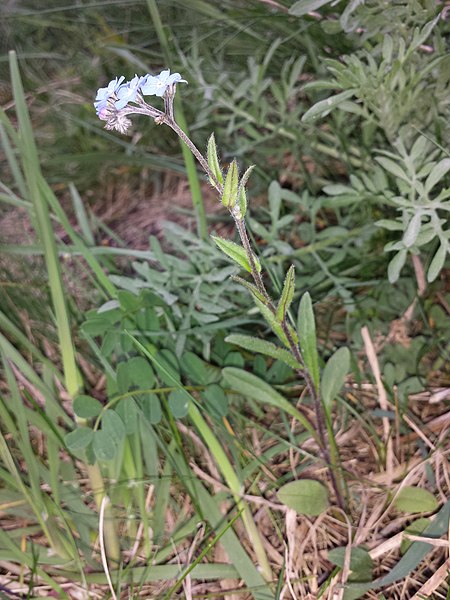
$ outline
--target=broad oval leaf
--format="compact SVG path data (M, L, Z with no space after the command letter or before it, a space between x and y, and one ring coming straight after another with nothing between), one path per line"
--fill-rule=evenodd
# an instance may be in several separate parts
M115 444L119 444L125 437L126 433L125 424L115 410L109 408L104 414L101 421L102 427L102 431L106 433L114 442Z
M349 581L358 582L370 582L372 578L373 561L368 551L361 547L351 547L350 569L352 573L349 578ZM328 560L338 567L343 568L345 561L347 547L339 547L330 550L328 553Z
M162 411L160 401L157 395L152 393L149 393L139 397L139 402L143 413L145 418L152 424L157 424L161 421L162 415Z
M403 512L411 513L430 512L436 510L438 506L438 501L432 493L425 489L412 486L407 486L402 488L395 500L394 503L397 509Z
M116 407L116 411L119 416L123 422L125 426L126 434L131 434L135 433L138 429L138 409L136 403L134 399L129 397L130 398L125 398L118 403Z
M202 393L202 397L207 403L213 416L220 418L226 416L228 413L228 399L223 389L220 385L216 384L212 384L207 387Z
M178 389L171 392L168 399L169 407L174 417L177 419L184 418L187 414L189 409L190 397L188 393L183 389Z
M75 398L73 405L73 409L76 415L81 418L88 419L98 416L101 412L103 407L101 403L96 399L90 396L86 395L80 395Z
M318 481L306 479L291 482L283 486L278 490L277 495L279 499L283 504L301 514L312 516L318 516L328 508L328 492L326 487Z
M156 382L156 378L153 369L147 360L140 356L131 358L126 364L126 367L130 381L140 389L152 389Z
M95 455L98 460L107 461L112 460L115 456L117 450L117 446L113 438L109 434L109 433L103 430L99 430L94 432L93 441L92 447Z
M67 447L69 451L74 452L81 450L85 448L89 445L93 438L93 430L89 428L83 427L79 427L66 435L64 439Z

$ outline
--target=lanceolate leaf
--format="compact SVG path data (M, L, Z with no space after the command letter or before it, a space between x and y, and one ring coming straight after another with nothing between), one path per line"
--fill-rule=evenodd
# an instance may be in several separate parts
M234 390L239 394L251 398L257 402L277 407L298 420L312 436L317 441L317 433L301 412L296 409L293 405L270 385L256 376L244 370L233 367L227 367L221 370L226 386Z
M292 264L286 275L282 292L277 309L276 317L281 321L285 319L286 314L293 299L295 288L295 269Z
M301 366L288 351L283 348L278 347L273 343L250 336L238 334L232 334L225 338L226 342L237 345L250 351L256 353L260 353L282 361L292 368L297 369L302 368L302 364Z
M238 169L237 164L235 160L233 160L229 167L226 177L225 181L221 200L223 205L228 208L229 207L233 207L236 203L238 195Z
M261 313L273 331L284 345L289 348L289 343L287 338L283 330L281 325L272 312L265 304L258 299L259 298L254 297L254 300Z
M241 246L229 240L227 240L218 236L211 236L213 240L220 249L228 256L243 268L249 272L251 272L251 268L244 248ZM261 270L261 266L259 260L254 254L253 256L256 267L259 273Z
M223 185L223 176L217 154L217 150L216 146L214 132L210 137L208 141L207 151L207 155L208 165L214 175L219 183L219 184Z
M330 111L341 103L353 96L356 90L351 89L330 97L324 100L320 101L314 105L304 114L302 118L302 122L309 122L326 115Z
M300 338L300 343L303 359L311 375L314 384L317 390L319 383L319 366L317 346L315 322L311 299L307 291L302 297L299 308L297 328Z
M307 14L318 9L323 6L332 2L332 0L297 0L289 9L289 13L294 16L302 16Z
M253 294L254 298L258 299L260 302L264 303L265 301L263 294L261 294L256 286L250 282L247 281L238 276L231 276L231 280L232 279L238 283L239 283L245 287Z
M427 273L427 278L428 282L434 281L439 274L443 267L446 259L448 249L450 249L449 243L445 240L441 240L441 243L432 260Z

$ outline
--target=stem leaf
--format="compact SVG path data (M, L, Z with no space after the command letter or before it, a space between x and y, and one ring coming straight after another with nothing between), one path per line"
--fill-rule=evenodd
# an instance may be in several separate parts
M289 308L294 296L295 286L295 269L292 264L286 275L281 296L278 305L277 309L276 316L278 320L283 321Z
M244 248L236 243L218 236L211 236L213 240L220 249L235 262L251 274L251 268ZM261 270L261 266L259 260L254 254L253 256L256 267L259 273Z
M300 339L300 344L304 362L311 375L314 385L318 390L319 382L319 362L318 358L317 345L315 321L310 294L307 291L302 297L299 308L297 327Z
M207 159L208 165L212 172L216 178L220 185L223 185L223 176L219 161L218 159L217 150L214 133L212 133L208 141L207 150ZM212 185L215 182L211 181Z
M228 208L232 208L235 206L238 196L238 169L237 164L234 158L228 169L225 181L221 200L223 205Z
M250 336L239 334L233 334L226 337L225 341L231 344L235 344L254 353L259 353L282 361L293 369L301 369L302 367L288 351L283 348L281 348L270 342Z

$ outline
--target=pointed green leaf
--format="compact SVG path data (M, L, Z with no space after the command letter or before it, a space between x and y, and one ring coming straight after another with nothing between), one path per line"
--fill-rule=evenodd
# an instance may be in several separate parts
M342 347L337 350L329 359L323 371L321 383L321 390L322 400L324 405L329 412L331 408L331 404L341 390L350 367L350 353L347 347Z
M244 248L234 242L225 239L218 236L211 236L213 240L220 249L228 256L234 261L247 271L251 273L251 268ZM261 266L259 260L254 254L253 256L256 267L259 273L261 270Z
M400 178L410 184L410 179L408 175L403 170L398 163L391 159L386 157L380 156L374 157L380 165L387 171L396 177Z
M232 334L225 338L225 341L231 344L235 344L254 353L260 353L282 361L293 369L303 368L288 351L275 345L273 343L250 336L238 334Z
M272 312L266 305L265 303L260 301L258 298L254 297L254 301L256 305L260 311L262 315L272 330L275 334L286 347L289 347L289 343L287 338L281 326L281 325Z
M212 172L216 178L220 185L223 185L223 176L222 172L218 158L216 145L214 133L212 133L208 141L207 150L207 159L208 165Z
M353 96L356 90L350 89L328 98L318 102L311 107L303 116L301 120L303 122L309 122L326 115L330 111L341 103Z
M281 296L278 304L276 316L278 320L283 321L289 308L294 296L295 286L295 269L292 264L286 275Z
M279 499L283 504L301 514L312 516L318 516L328 508L328 492L326 487L318 481L309 479L304 479L291 482L283 486L278 490L277 495Z
M239 187L245 187L249 179L251 174L255 167L255 165L250 165L252 166L248 167L242 176L239 185Z
M289 9L289 14L296 16L302 16L314 11L323 6L330 3L334 0L297 0Z
M313 438L317 440L317 433L301 412L296 409L293 405L270 385L255 375L244 370L233 367L226 367L222 369L222 373L225 385L235 391L239 394L252 399L259 403L266 404L276 407L297 419L310 434Z
M246 216L247 210L247 199L246 192L245 188L242 188L239 193L239 197L238 202L240 214L242 219Z
M409 248L414 245L415 242L420 231L422 215L423 214L419 211L412 217L407 227L403 237L403 242L406 247Z
M427 192L431 191L434 186L443 178L450 169L450 158L445 158L439 162L435 165L427 178L425 182L425 188Z
M430 283L436 279L443 267L445 263L447 252L449 246L447 240L441 240L441 243L432 260L429 267L427 274L427 279Z
M307 368L311 375L314 384L317 390L319 383L319 364L317 348L315 321L310 294L307 291L302 297L299 308L297 327L300 339L300 345L303 359Z
M400 272L404 265L406 260L407 255L407 251L408 250L404 249L397 252L391 260L388 266L388 278L390 283L394 283L399 279Z
M222 196L221 200L223 205L228 208L232 208L236 203L238 196L238 169L237 164L234 158L229 167L224 184Z
M238 276L231 276L231 279L236 282L239 283L248 289L252 294L255 298L264 303L265 301L263 294L261 294L256 286L250 282L247 281Z

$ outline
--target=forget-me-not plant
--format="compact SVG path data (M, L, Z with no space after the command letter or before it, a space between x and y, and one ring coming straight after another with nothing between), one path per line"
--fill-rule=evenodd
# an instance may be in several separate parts
M214 135L210 136L205 157L176 122L173 107L177 84L186 82L179 73L170 74L170 70L166 69L156 76L148 74L142 77L136 75L130 82L123 82L123 77L111 81L106 88L99 88L94 106L100 119L106 121L105 128L125 133L131 125L128 115L143 114L152 117L157 124L165 124L172 128L196 157L219 195L222 203L229 211L235 223L242 245L213 235L213 240L220 249L237 264L251 274L253 283L238 277L233 278L250 291L257 306L272 330L285 348L247 336L236 336L251 339L239 343L245 347L288 363L304 381L315 408L316 424L311 423L305 415L297 411L297 417L316 440L321 450L323 458L328 466L330 479L334 489L337 503L342 509L345 505L343 495L344 485L341 479L340 470L335 468L339 462L336 444L330 428L329 409L322 400L319 373L319 367L316 346L314 316L308 293L303 296L300 308L297 329L292 326L288 312L294 297L295 275L293 266L288 269L280 299L275 303L266 289L261 272L261 265L251 246L245 223L247 207L246 185L253 167L248 168L240 177L236 160L232 161L224 175L218 157ZM145 98L149 96L161 97L164 101L164 111L149 104Z

